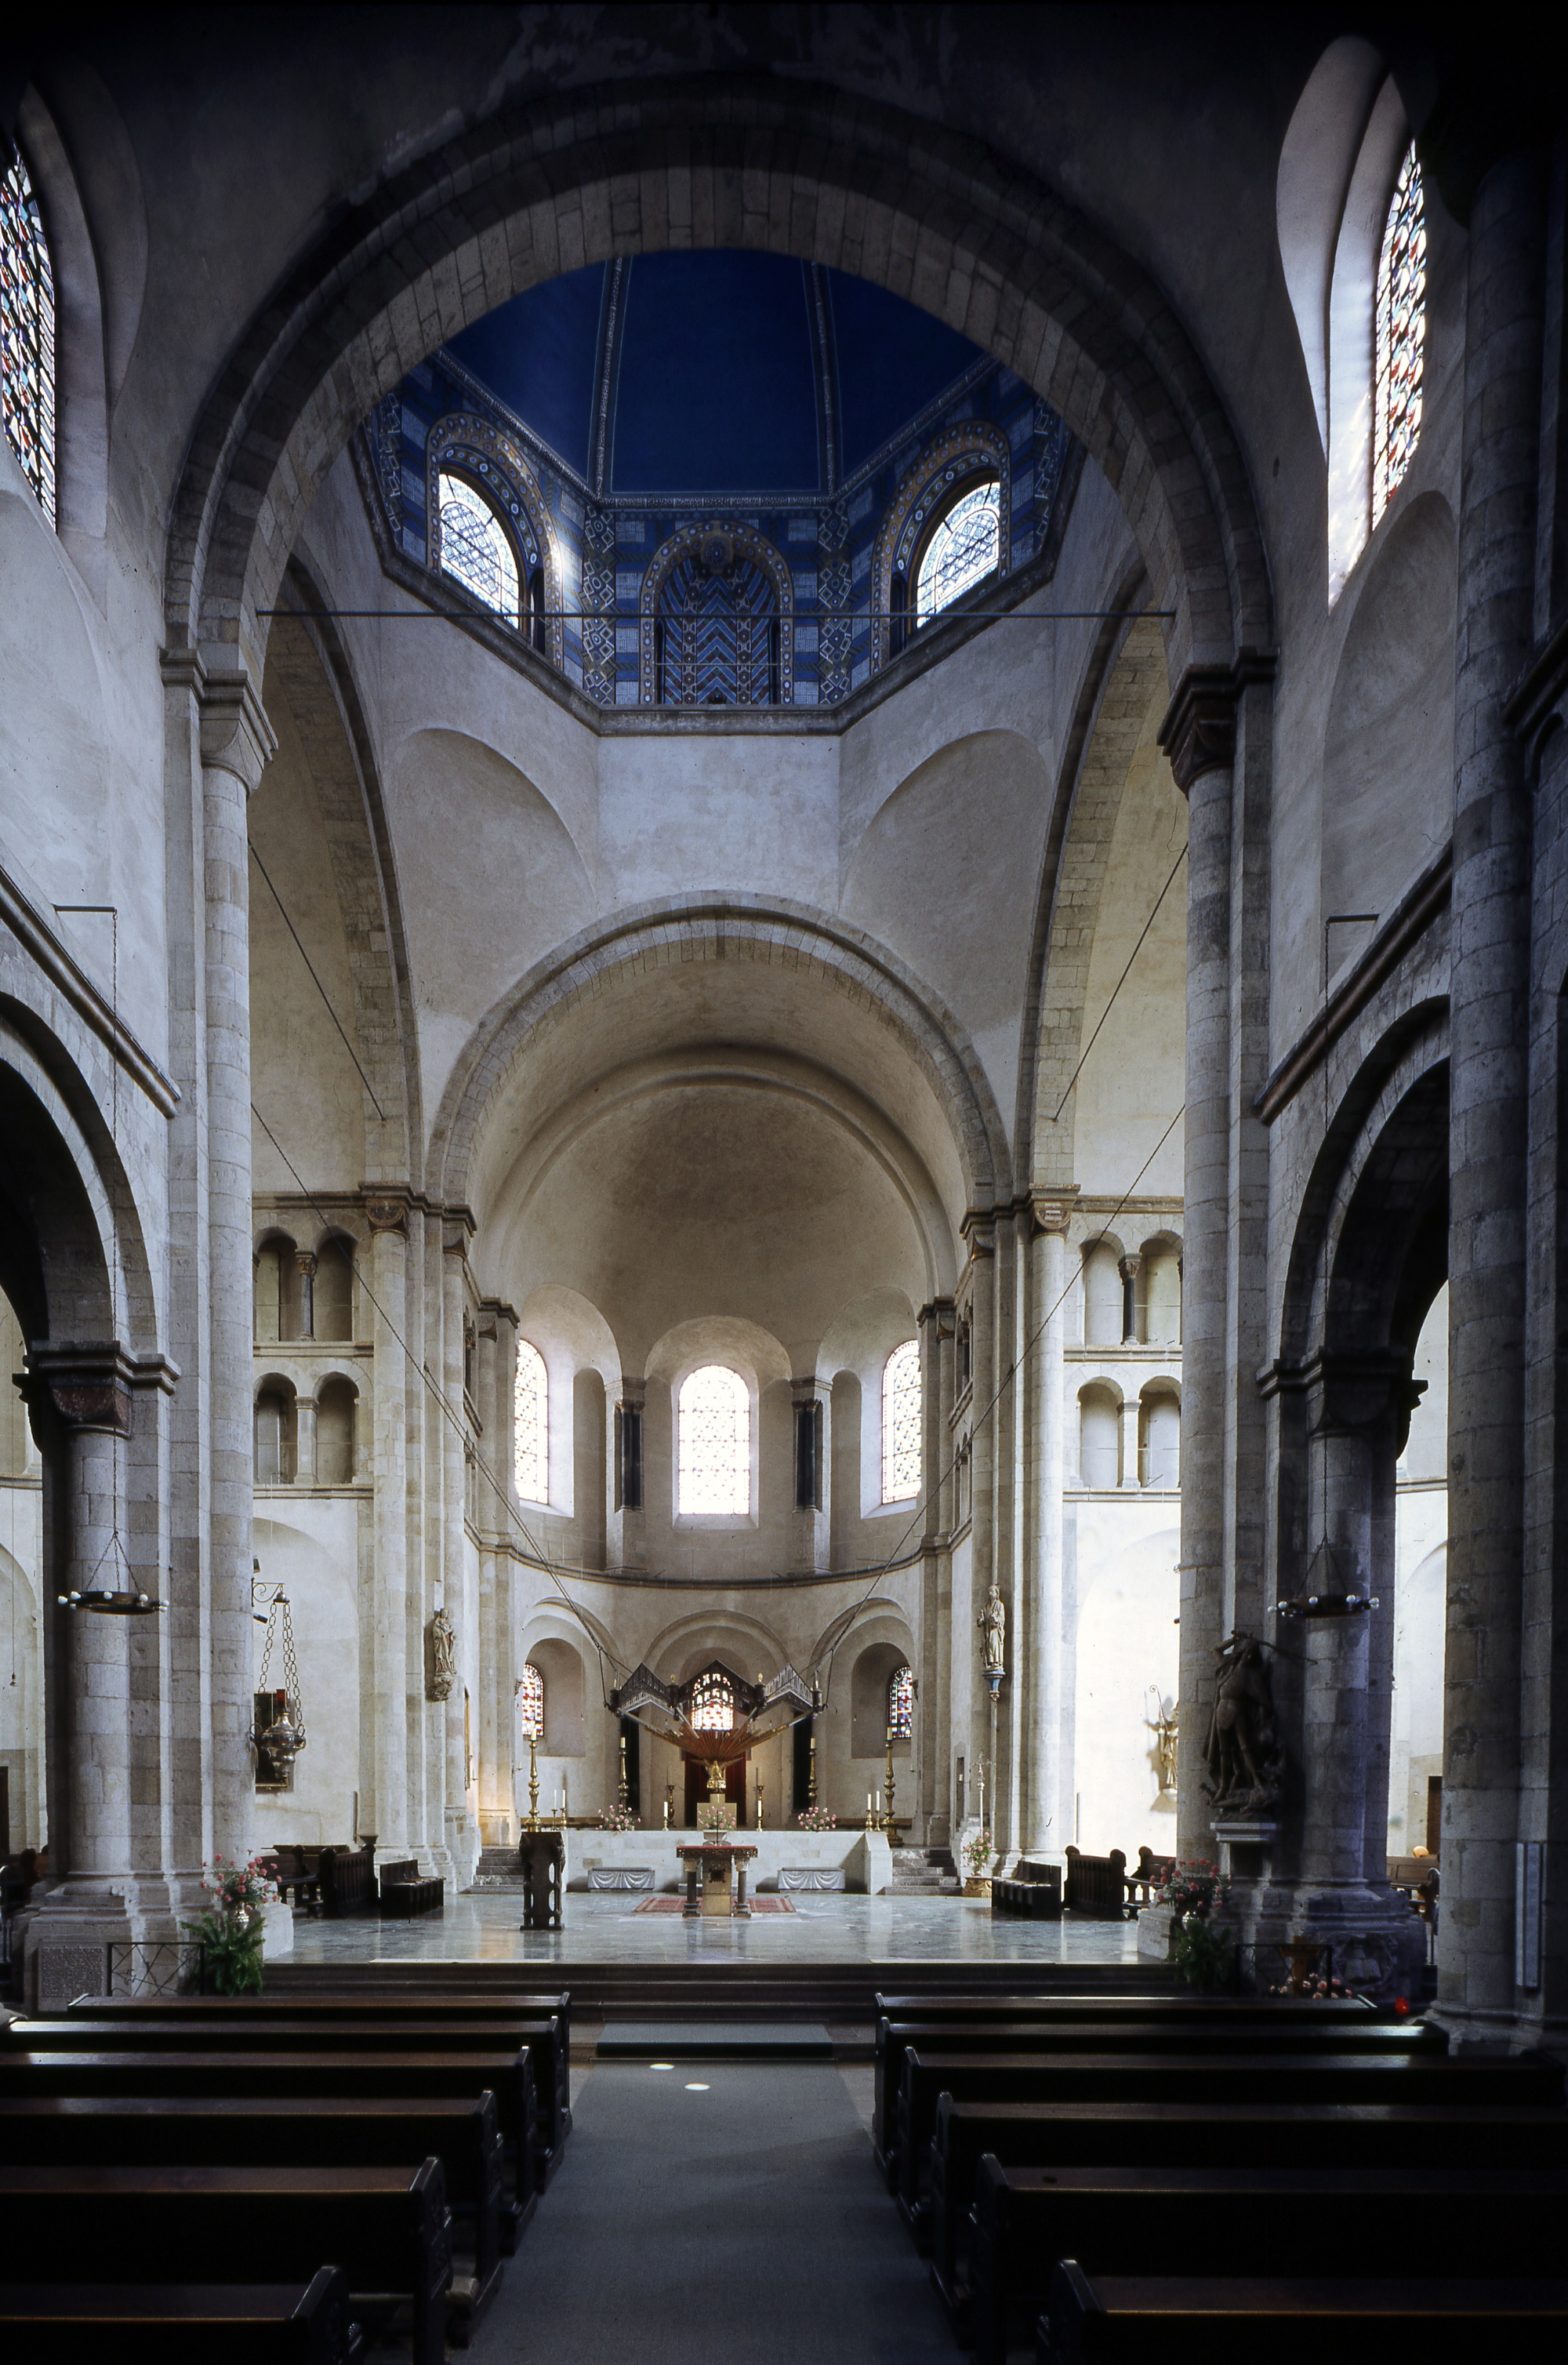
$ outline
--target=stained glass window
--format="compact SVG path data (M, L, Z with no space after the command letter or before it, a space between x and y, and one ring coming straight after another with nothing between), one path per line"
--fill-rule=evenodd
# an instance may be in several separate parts
M735 1702L734 1686L721 1670L710 1670L699 1677L693 1687L689 1721L693 1730L699 1732L726 1732L734 1729Z
M895 1740L911 1738L913 1729L913 1682L912 1670L906 1663L895 1668L890 1679L888 1692L888 1726L890 1736Z
M884 1367L882 1388L882 1502L889 1503L913 1498L919 1493L922 1471L922 1393L918 1343L912 1339L891 1352Z
M1418 440L1422 412L1425 308L1426 239L1421 171L1412 145L1404 158L1386 220L1377 275L1372 523L1375 527L1406 473Z
M544 1362L539 1351L527 1340L519 1340L514 1395L514 1463L516 1489L520 1498L542 1504L548 1503L548 1380Z
M745 1382L733 1371L716 1364L694 1371L681 1385L678 1397L678 1510L687 1515L745 1515L750 1510L750 1401Z
M519 1688L519 1704L521 1737L525 1740L543 1742L544 1728L544 1684L541 1671L530 1661L525 1665Z
M993 480L962 496L940 519L928 540L919 568L917 587L917 616L921 624L946 607L998 565L1000 550L1000 486Z
M441 567L511 626L521 626L519 575L511 543L490 502L465 479L442 473L438 477Z
M55 447L55 302L52 272L40 214L25 165L19 154L0 178L0 412L7 437L51 527L56 523Z

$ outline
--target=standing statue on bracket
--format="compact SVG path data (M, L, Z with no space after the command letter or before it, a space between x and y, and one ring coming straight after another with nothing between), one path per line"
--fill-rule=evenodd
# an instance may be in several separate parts
M1005 1674L1005 1607L1000 1591L993 1581L988 1593L983 1616L976 1622L983 1635L982 1669L988 1677L1000 1677Z
M1216 1652L1216 1689L1204 1753L1207 1772L1204 1787L1216 1817L1244 1819L1266 1815L1279 1804L1282 1780L1282 1753L1263 1642L1237 1630Z
M433 1702L445 1702L451 1696L456 1676L455 1631L443 1606L436 1609L427 1630L427 1698Z

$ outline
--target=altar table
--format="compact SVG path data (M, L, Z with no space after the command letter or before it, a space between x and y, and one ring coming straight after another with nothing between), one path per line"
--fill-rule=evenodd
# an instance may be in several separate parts
M747 1863L759 1853L756 1846L717 1838L678 1845L676 1852L686 1866L685 1917L751 1918L751 1907L746 1896Z

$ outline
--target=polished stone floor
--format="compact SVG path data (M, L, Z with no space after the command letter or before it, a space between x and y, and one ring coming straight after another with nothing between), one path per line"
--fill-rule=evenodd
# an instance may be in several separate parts
M442 1914L412 1922L385 1922L373 1917L330 1922L296 1918L294 1959L300 1962L428 1959L669 1963L734 1959L762 1963L934 1961L1049 1963L1132 1962L1136 1957L1136 1924L1092 1921L1045 1922L992 1917L989 1905L950 1897L823 1895L798 1898L794 1913L732 1922L637 1914L630 1895L568 1892L563 1931L523 1933L519 1927L521 1900L514 1893L471 1891L449 1899Z

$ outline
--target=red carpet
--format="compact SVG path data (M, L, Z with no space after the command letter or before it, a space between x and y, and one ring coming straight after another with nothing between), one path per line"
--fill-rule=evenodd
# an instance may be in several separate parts
M655 1913L678 1914L684 1911L685 1900L682 1895L655 1895L645 1899L633 1910L637 1913ZM774 1895L753 1897L751 1903L753 1914L776 1913L793 1913L795 1910L789 1898Z

